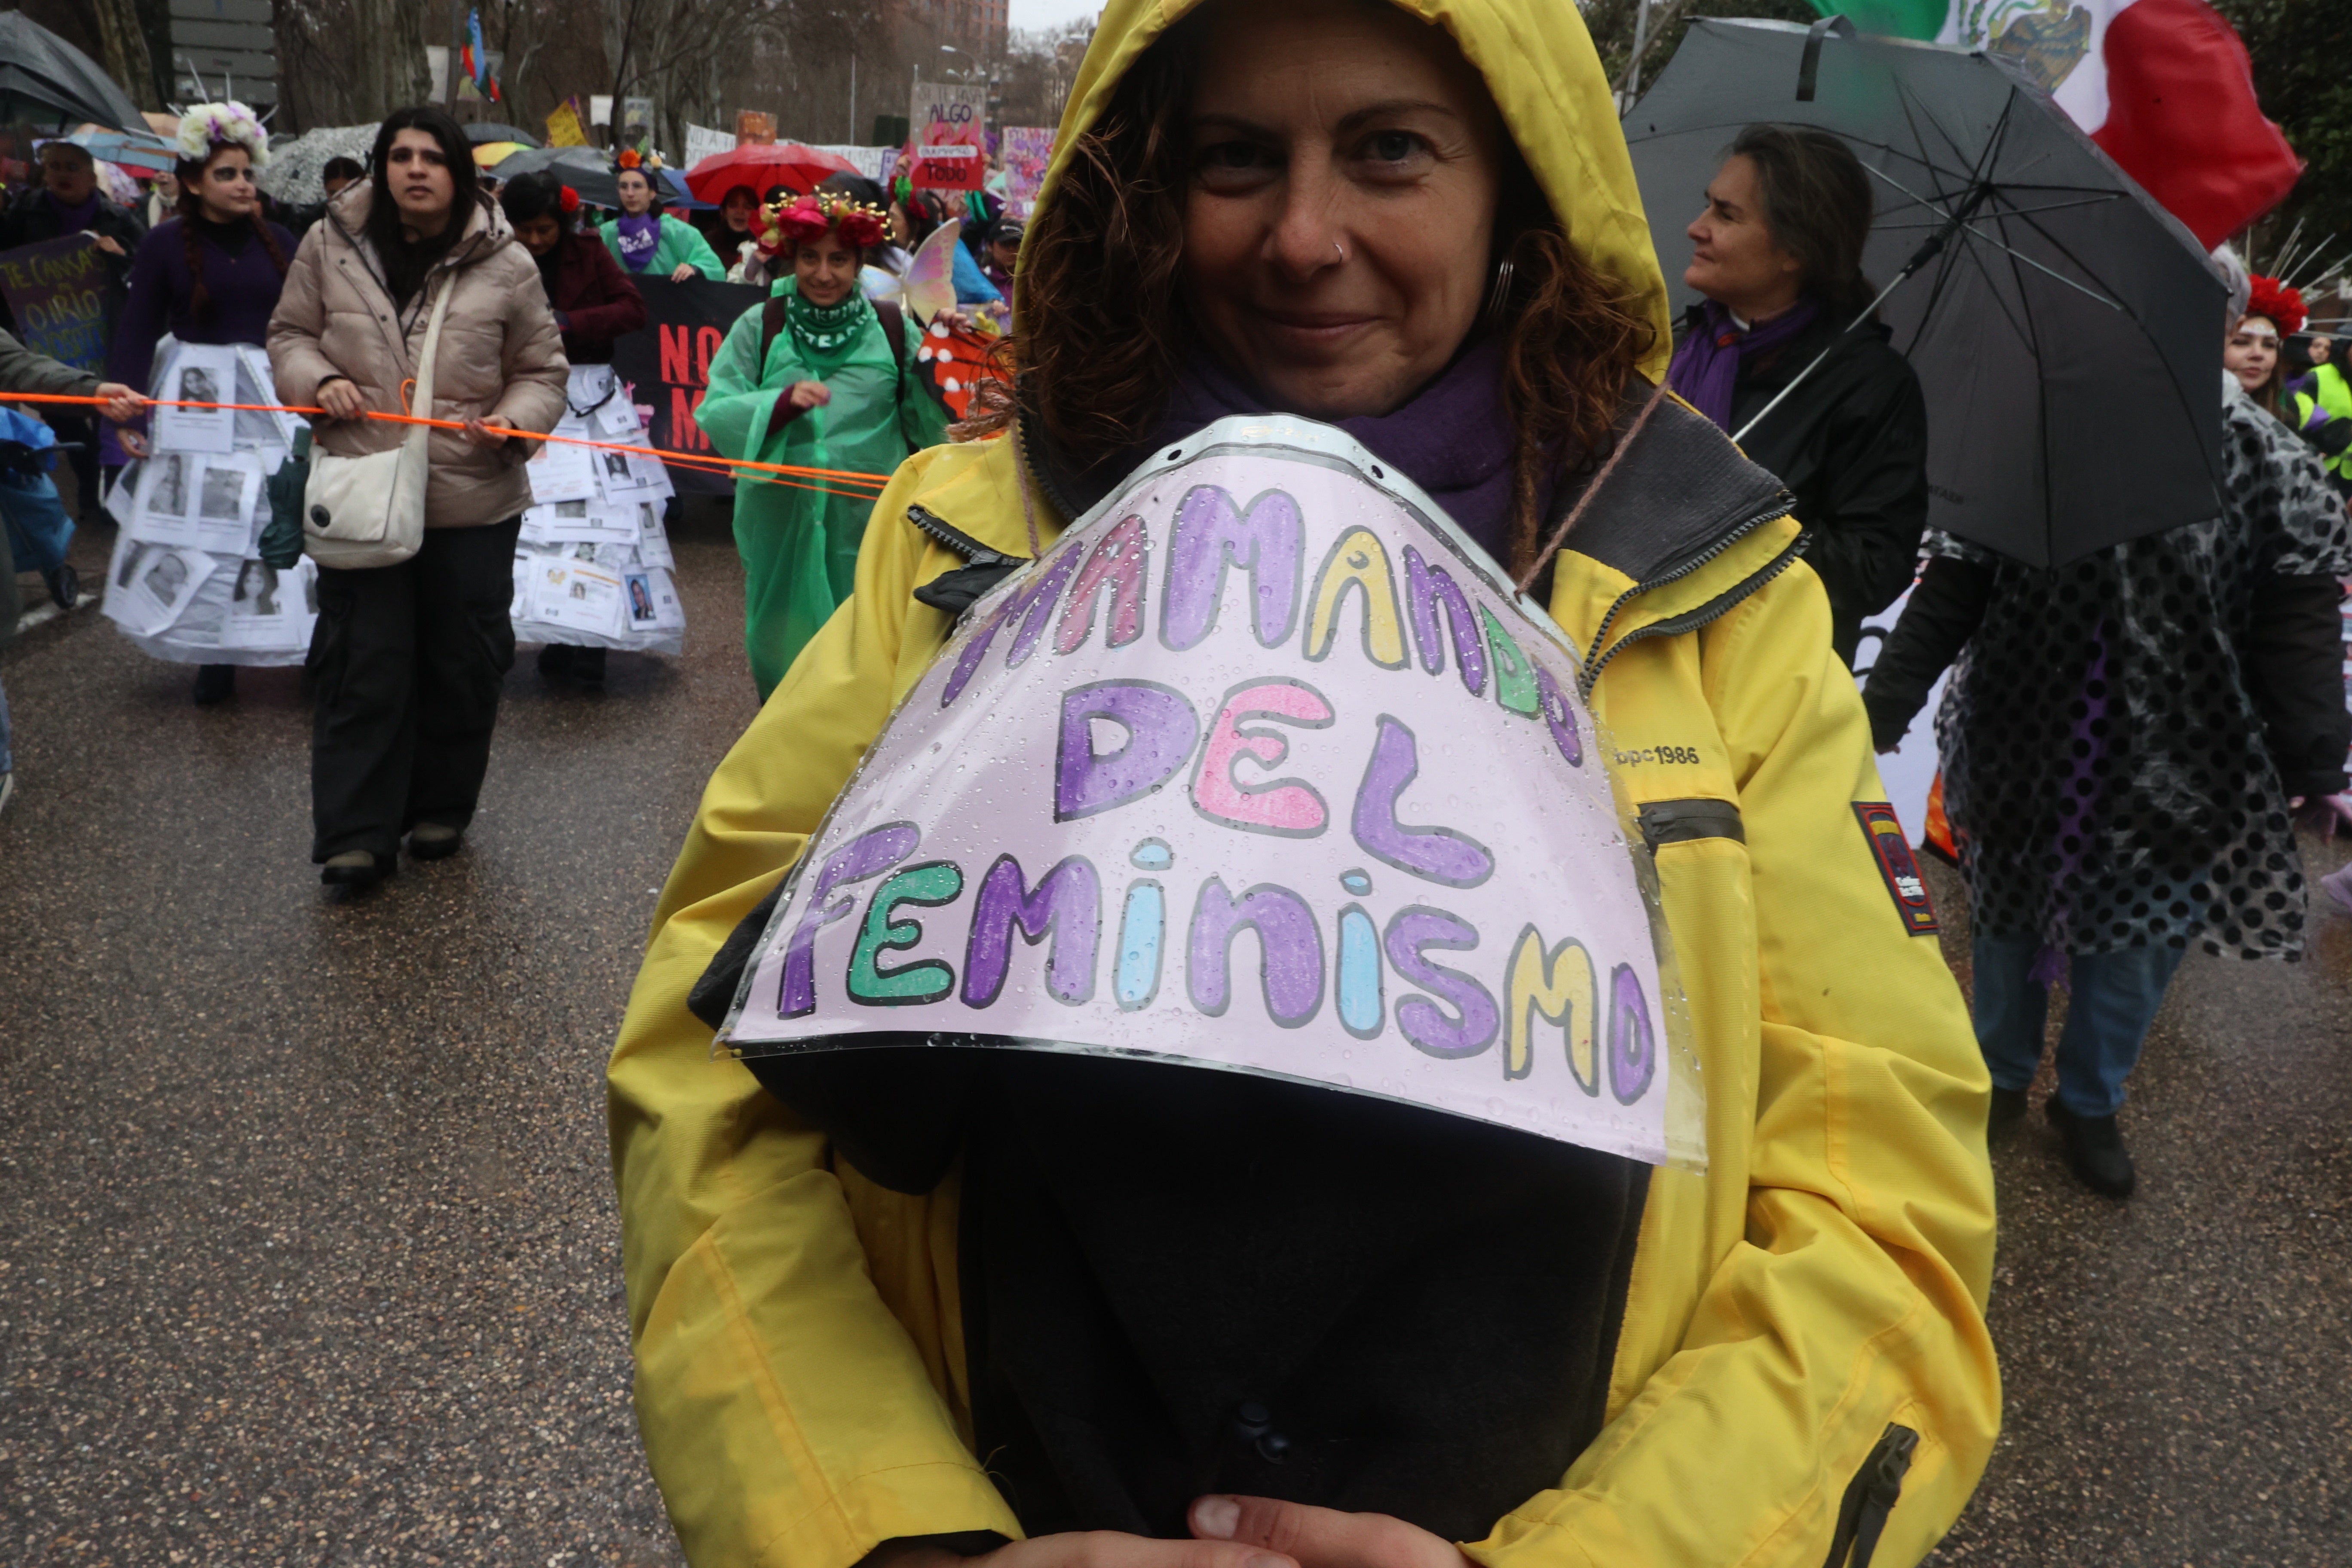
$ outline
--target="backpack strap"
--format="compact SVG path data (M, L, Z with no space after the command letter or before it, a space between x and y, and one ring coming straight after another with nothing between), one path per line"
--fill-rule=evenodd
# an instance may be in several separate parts
M905 318L901 305L896 300L881 300L874 302L874 309L882 330L890 346L897 374L896 388L898 401L903 401L908 367L908 353L904 339ZM908 447L910 455L918 449L909 441Z
M759 365L761 374L764 374L767 358L773 342L784 327L786 321L786 296L772 293L763 303L761 317L761 332Z

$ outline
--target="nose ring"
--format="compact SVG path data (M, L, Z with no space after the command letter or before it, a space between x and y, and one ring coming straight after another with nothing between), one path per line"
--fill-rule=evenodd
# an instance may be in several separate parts
M1343 245L1339 241L1334 240L1335 250L1338 251L1340 263L1344 264L1347 258Z

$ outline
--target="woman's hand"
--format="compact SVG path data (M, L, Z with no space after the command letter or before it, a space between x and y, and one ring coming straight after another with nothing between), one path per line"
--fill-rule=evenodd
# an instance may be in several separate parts
M982 1556L966 1558L938 1545L917 1542L887 1544L869 1554L857 1568L1303 1568L1290 1560L1246 1545L1210 1541L1165 1541L1106 1531L1045 1535L1011 1543Z
M95 395L105 401L101 412L108 420L119 426L141 417L148 402L146 398L125 384L114 383L101 383L96 389Z
M510 419L503 416L493 415L486 417L471 418L465 422L464 433L468 440L478 446L494 447L504 443L515 427Z
M121 429L117 431L117 439L123 451L133 459L145 459L150 454L150 449L144 437L138 432L128 429Z
M1385 1514L1348 1512L1263 1498L1212 1494L1196 1499L1188 1512L1188 1523L1196 1538L1278 1554L1306 1568L1476 1568L1453 1542L1401 1520Z
M795 410L803 411L829 404L831 395L828 388L818 381L805 380L793 384L788 393L790 404Z
M116 257L123 257L126 253L121 245L111 237L100 234L92 233L91 237L95 245L104 252Z
M673 282L682 282L699 275L698 269L691 262L680 262L669 276Z
M365 410L365 399L359 390L347 378L334 377L320 384L315 394L319 405L328 418L335 420L348 420L360 416Z

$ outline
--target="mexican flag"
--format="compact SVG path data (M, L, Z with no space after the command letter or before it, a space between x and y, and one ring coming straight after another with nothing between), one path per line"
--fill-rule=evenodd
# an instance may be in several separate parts
M2260 112L2245 49L2231 28L2204 0L1811 0L1824 15L1843 10L1862 30L1978 48L2011 60L2041 87L2132 177L2210 247L2267 212L2291 190L2302 166L2278 128Z

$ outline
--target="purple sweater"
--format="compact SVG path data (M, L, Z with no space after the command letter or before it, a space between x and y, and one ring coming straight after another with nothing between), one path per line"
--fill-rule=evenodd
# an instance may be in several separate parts
M184 219L173 218L155 226L138 246L129 279L129 298L118 322L107 363L107 378L144 392L148 387L156 344L167 331L187 343L262 345L282 287L282 275L247 222L223 227L201 223L198 243L212 308L198 321L193 310L194 287L183 236ZM268 228L285 261L293 260L297 242L288 231L273 223Z

